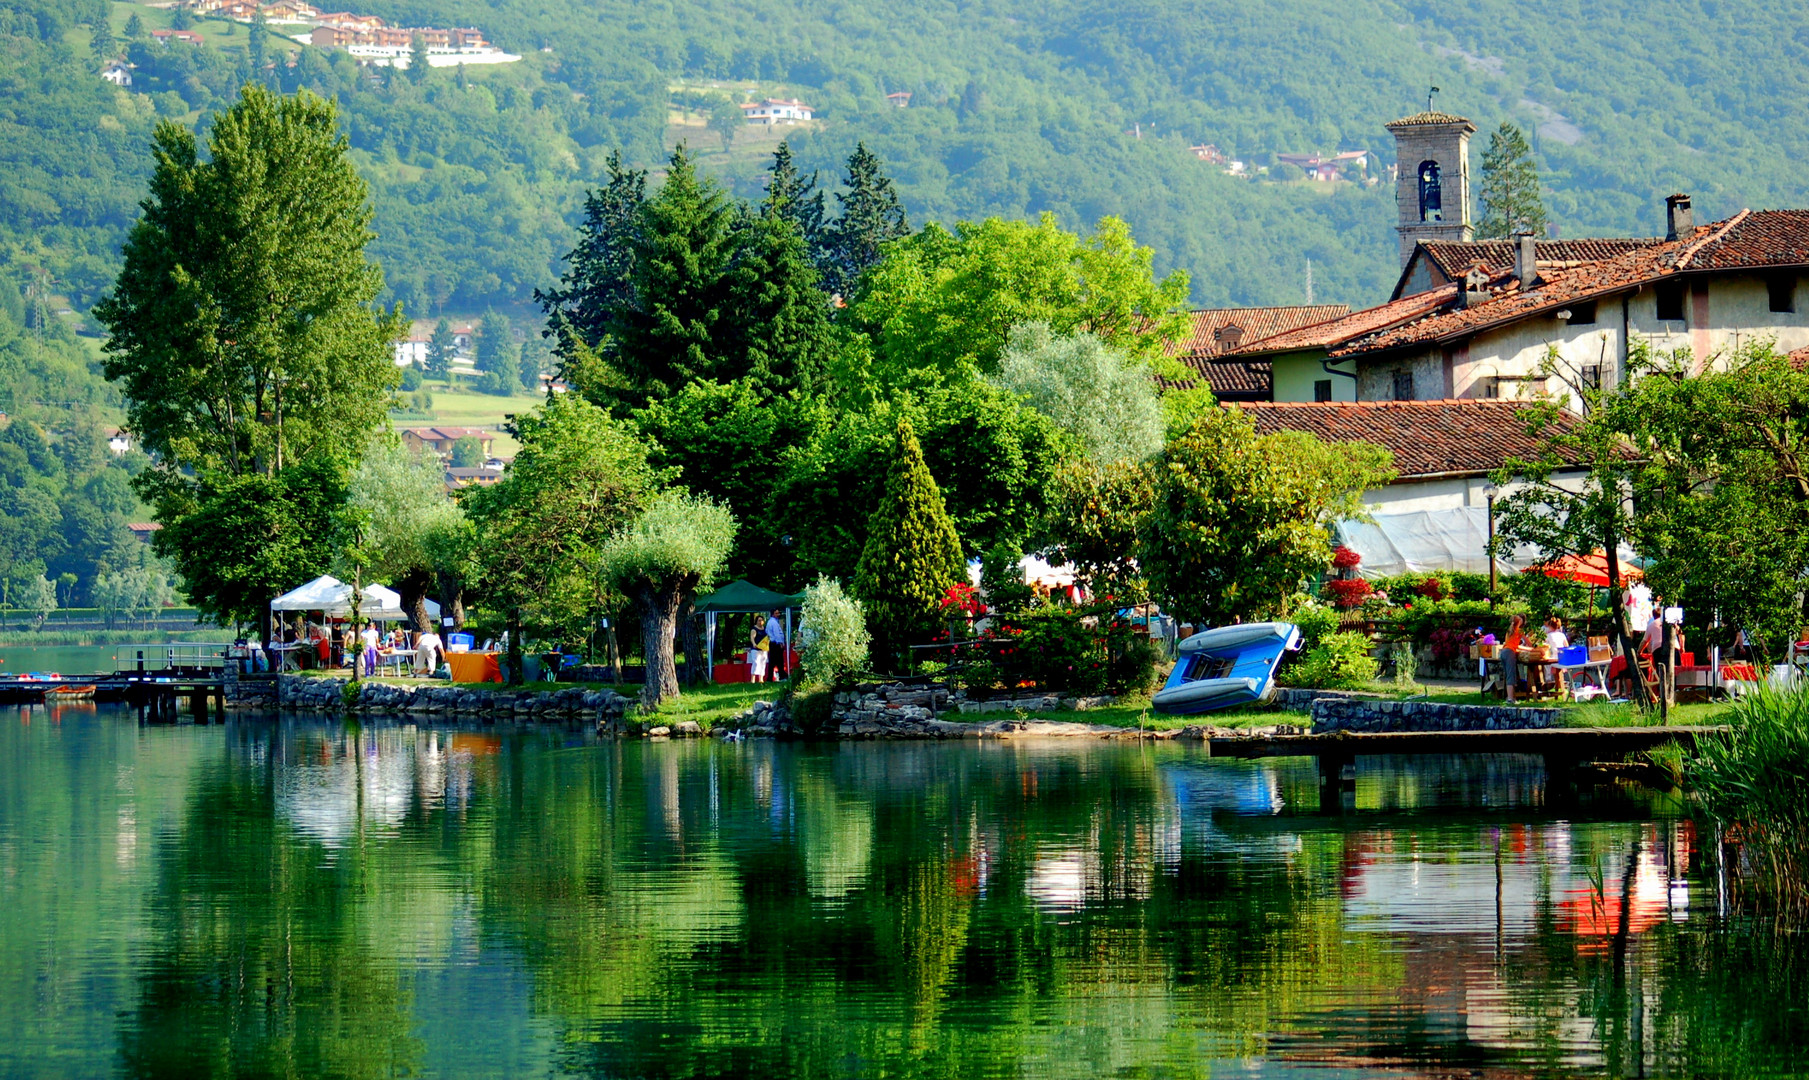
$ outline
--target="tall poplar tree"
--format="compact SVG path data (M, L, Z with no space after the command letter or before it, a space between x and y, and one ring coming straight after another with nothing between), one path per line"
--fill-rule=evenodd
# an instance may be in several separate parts
M860 142L857 146L847 163L846 192L837 194L840 212L836 221L826 229L824 248L824 287L829 293L850 297L862 273L880 260L885 242L910 234L904 210L891 181L884 175L881 161Z
M887 667L900 664L912 639L928 636L934 629L942 601L950 587L966 580L966 563L940 489L924 461L922 450L910 421L901 419L883 496L870 516L868 537L854 576L854 591L864 605L874 637L876 662Z
M1491 135L1489 145L1483 156L1480 191L1483 213L1477 235L1483 239L1501 239L1524 233L1540 236L1546 235L1549 222L1542 200L1537 169L1530 146L1523 132L1514 124L1504 121Z
M94 310L109 332L104 370L126 397L128 427L157 462L135 481L165 528L156 538L157 551L175 560L192 600L221 622L251 617L280 583L292 584L325 570L344 471L364 448L368 433L383 423L397 374L391 349L406 327L399 310L387 313L374 305L383 287L382 271L366 257L372 215L366 187L353 168L331 104L305 91L289 98L249 83L233 106L213 119L204 161L194 133L181 124L161 123L154 136L155 166L141 217L129 236L115 289ZM207 523L257 521L241 560L221 556L219 531Z

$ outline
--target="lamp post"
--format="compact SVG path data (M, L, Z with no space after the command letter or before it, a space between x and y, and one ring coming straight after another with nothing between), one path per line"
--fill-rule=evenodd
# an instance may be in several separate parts
M1498 587L1498 577L1495 547L1495 528L1494 505L1500 490L1491 482L1483 488L1487 509L1487 551L1489 566L1489 590L1492 598Z

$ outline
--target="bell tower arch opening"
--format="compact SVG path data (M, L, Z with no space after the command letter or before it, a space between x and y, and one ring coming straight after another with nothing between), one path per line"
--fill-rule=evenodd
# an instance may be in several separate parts
M1467 140L1477 130L1467 118L1429 110L1385 125L1396 141L1397 163L1395 167L1400 264L1405 267L1419 241L1470 241L1473 237Z

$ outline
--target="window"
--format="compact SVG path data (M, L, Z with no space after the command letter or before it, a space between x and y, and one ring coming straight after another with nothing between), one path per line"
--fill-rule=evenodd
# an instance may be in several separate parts
M1405 369L1393 371L1393 400L1400 401L1410 401L1414 400L1413 376L1411 370Z
M1655 290L1655 318L1661 321L1684 321L1684 292L1682 283L1677 281L1665 281L1657 284Z
M1497 376L1486 376L1477 380L1477 397L1489 399L1499 399L1501 395L1501 379Z
M1442 221L1442 192L1439 165L1434 161L1429 160L1420 163L1418 170L1420 213L1422 222L1433 222Z
M1588 390L1599 390L1602 386L1602 366L1598 364L1582 365L1580 373L1580 382L1583 389Z
M1597 320L1597 304L1593 301L1588 301L1569 305L1570 317L1567 323L1572 326L1593 325Z
M1797 277L1793 274L1784 275L1773 275L1767 279L1770 306L1769 310L1774 313L1791 313L1795 311L1794 298Z
M1329 402L1333 400L1332 389L1332 383L1330 379L1314 381L1314 402Z

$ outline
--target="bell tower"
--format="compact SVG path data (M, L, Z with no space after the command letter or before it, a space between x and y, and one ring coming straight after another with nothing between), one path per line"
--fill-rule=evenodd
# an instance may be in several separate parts
M1396 140L1397 158L1396 187L1401 266L1405 267L1419 240L1471 241L1472 231L1468 139L1477 129L1466 118L1429 110L1385 125Z

